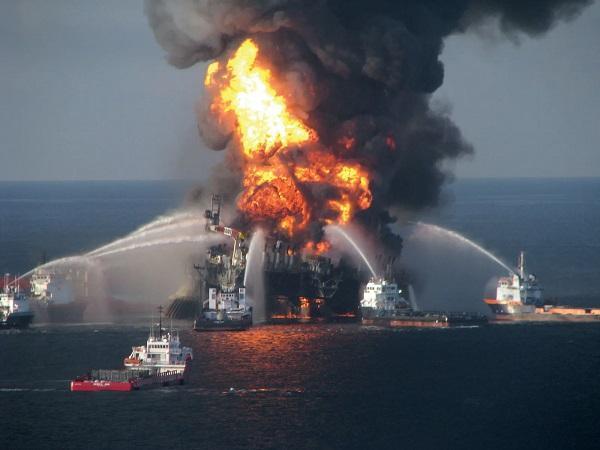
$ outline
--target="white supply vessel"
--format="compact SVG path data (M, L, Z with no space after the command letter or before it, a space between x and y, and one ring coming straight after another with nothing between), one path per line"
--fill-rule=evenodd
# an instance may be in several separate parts
M181 346L178 333L172 329L165 333L162 327L162 321L159 321L159 329L157 334L152 327L145 346L134 346L130 355L124 359L124 369L115 370L95 369L70 381L70 391L83 392L112 391L131 391L154 386L165 386L179 384L183 384L189 369L189 365L193 357L191 348ZM162 314L162 306L158 309Z
M134 346L130 355L124 359L124 366L128 368L147 369L156 369L159 373L169 371L178 371L182 373L187 369L188 364L193 358L192 348L181 346L178 331L171 329L165 332L162 328L162 322L160 320L158 334L152 328L145 346Z
M452 312L418 311L402 296L402 291L396 282L392 280L390 275L386 277L373 277L367 284L363 292L363 298L360 303L361 307L362 321L363 325L372 325L396 328L405 327L432 328L443 328L453 326L469 326L487 323L487 318L483 315L464 312Z
M20 292L19 281L16 277L11 283L8 274L4 276L3 288L0 294L0 328L26 328L32 322L34 315L30 309L28 296Z
M525 253L521 250L518 261L517 270L506 277L500 277L498 280L495 298L484 298L484 302L488 305L494 314L497 321L600 321L600 308L591 308L571 306L559 306L550 302L546 302L543 297L543 290L535 275L526 273L525 264Z

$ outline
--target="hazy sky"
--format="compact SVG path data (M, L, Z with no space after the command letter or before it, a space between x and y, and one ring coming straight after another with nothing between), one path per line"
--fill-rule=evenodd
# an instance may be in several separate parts
M202 92L203 65L180 71L168 65L147 24L141 1L105 0L0 0L0 180L203 178L221 155L203 149L196 130L194 104ZM520 43L495 39L486 31L449 38L443 56L446 67L446 82L434 96L443 108L451 107L451 115L477 151L472 158L459 160L455 168L458 176L600 176L600 3L596 3L573 22L561 24L541 39L519 38Z

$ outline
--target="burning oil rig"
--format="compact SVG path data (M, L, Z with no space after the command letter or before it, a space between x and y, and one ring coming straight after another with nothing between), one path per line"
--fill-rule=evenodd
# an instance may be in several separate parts
M244 277L247 268L248 234L220 224L222 196L213 195L210 209L205 212L207 232L219 233L230 238L232 243L221 243L207 248L204 263L194 265L195 273L191 295L173 297L166 314L173 318L196 318L196 329L210 328L218 322L221 328L242 329L248 326L248 320L255 302L264 302L267 322L282 322L317 319L324 320L342 320L355 318L359 307L360 271L344 260L335 261L303 246L289 242L280 236L267 236L262 251L262 272L264 276L264 298L247 299Z

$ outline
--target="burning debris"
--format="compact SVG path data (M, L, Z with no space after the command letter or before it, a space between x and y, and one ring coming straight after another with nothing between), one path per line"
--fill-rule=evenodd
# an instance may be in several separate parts
M374 0L367 2L355 0L274 0L268 1L146 0L146 11L157 39L167 52L169 61L177 67L188 67L199 61L210 61L205 76L206 95L198 109L199 129L208 146L216 150L226 149L228 169L241 177L241 183L231 183L231 174L222 174L215 184L229 186L228 198L237 198L240 226L260 224L293 242L318 251L326 248L321 231L326 224L362 223L376 232L385 249L396 254L401 240L390 231L389 224L395 222L389 211L395 208L418 209L435 204L447 175L441 168L441 162L473 151L446 114L430 107L429 97L443 82L443 66L439 59L445 37L486 21L496 20L504 33L542 34L559 20L574 17L590 0L553 0L544 2L497 0Z

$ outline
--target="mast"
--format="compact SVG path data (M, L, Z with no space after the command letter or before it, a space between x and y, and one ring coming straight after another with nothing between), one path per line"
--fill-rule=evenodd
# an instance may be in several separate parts
M159 314L159 339L162 339L162 317L163 307L161 304L158 308Z
M519 256L518 263L518 269L520 278L523 279L525 278L525 252L521 251Z

